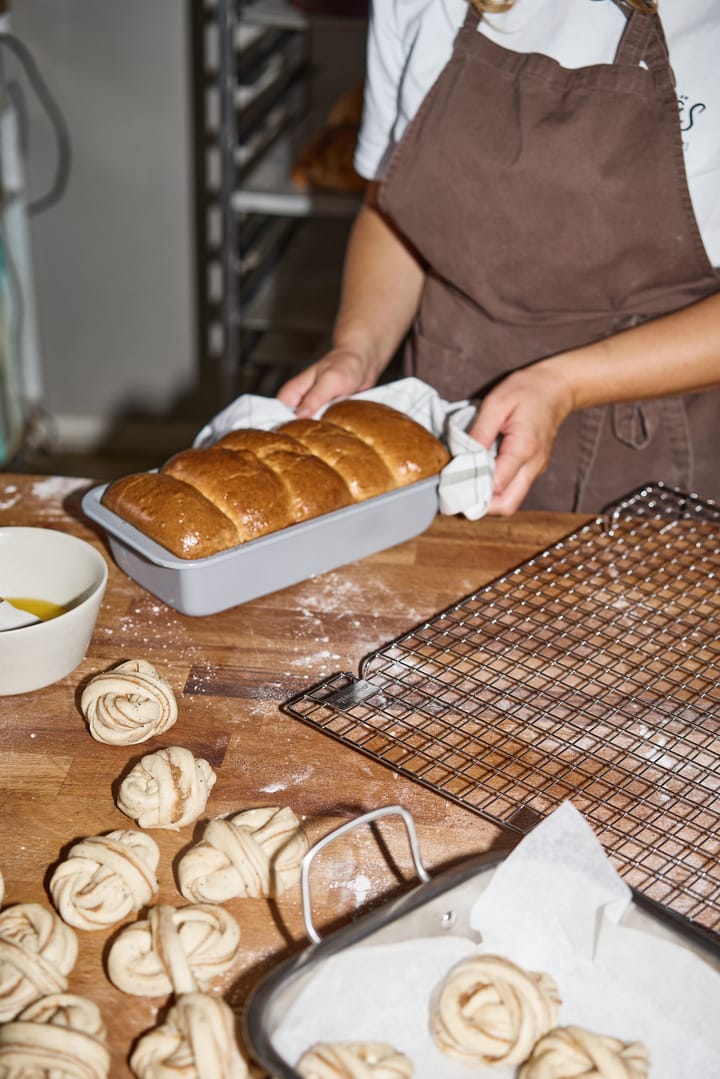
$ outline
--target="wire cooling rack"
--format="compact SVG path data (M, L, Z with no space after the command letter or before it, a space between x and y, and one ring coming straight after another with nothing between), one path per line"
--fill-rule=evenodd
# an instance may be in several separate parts
M659 484L646 488L527 562L366 658L359 675L339 673L287 702L284 710L396 771L495 822L523 834L563 801L570 799L592 825L614 865L631 887L713 934L720 934L720 508Z

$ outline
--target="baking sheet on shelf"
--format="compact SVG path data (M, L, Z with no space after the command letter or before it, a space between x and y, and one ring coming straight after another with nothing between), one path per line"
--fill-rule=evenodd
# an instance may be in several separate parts
M720 935L720 510L712 504L654 484L514 570L366 658L359 675L339 673L287 702L285 711L461 805L523 834L567 799L587 817L626 883L712 933Z

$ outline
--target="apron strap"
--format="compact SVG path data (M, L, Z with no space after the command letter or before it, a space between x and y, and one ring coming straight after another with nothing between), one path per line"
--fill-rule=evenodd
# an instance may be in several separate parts
M615 56L615 64L637 67L643 59L652 70L669 72L670 82L674 87L674 76L669 61L669 54L661 22L657 14L651 11L643 12L633 7L625 0L613 0L617 7L627 15L627 22ZM476 32L483 16L474 6L472 2L468 0L464 20L456 38L456 44L463 53Z
M469 38L470 34L477 32L477 28L483 17L481 13L475 8L471 0L468 0L465 16L461 27L457 34L456 41L460 41L463 38Z
M643 60L650 70L660 73L668 73L671 86L675 85L674 74L670 65L669 53L660 17L655 13L644 13L630 6L623 0L614 0L617 6L628 14L627 23L616 53L615 63L631 66L638 66Z

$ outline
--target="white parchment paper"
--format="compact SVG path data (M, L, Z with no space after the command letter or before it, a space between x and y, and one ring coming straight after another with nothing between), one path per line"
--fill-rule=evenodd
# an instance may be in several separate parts
M449 1059L436 1048L429 1031L428 1018L433 993L451 966L475 950L504 955L530 970L547 971L556 979L562 1000L558 1025L574 1024L627 1041L644 1041L651 1054L651 1079L709 1079L720 1074L720 967L668 936L665 927L629 928L619 921L630 909L632 895L608 861L593 831L572 804L566 802L528 835L499 867L473 907L470 925L482 935L480 945L466 937L443 936L378 945L360 944L323 962L292 1004L272 1040L278 1052L292 1065L314 1041L371 1040L389 1042L413 1059L415 1079L453 1079L468 1075L512 1079L515 1069L476 1068Z
M379 401L407 414L446 443L453 457L439 477L439 510L445 514L461 513L472 521L486 514L492 492L495 454L495 448L488 450L466 434L476 415L476 407L467 401L449 402L444 400L427 384L416 378L405 378L355 394L354 398ZM247 426L268 430L294 418L293 411L277 399L254 395L242 395L225 408L203 427L194 441L194 446L208 446L231 430Z

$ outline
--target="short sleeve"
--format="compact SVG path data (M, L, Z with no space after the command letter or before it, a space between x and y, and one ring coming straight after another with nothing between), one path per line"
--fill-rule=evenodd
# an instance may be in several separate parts
M397 24L395 0L375 0L371 7L368 27L366 73L363 115L355 155L355 167L358 173L369 180L381 178L383 168L395 143L398 95L404 62L402 37Z

